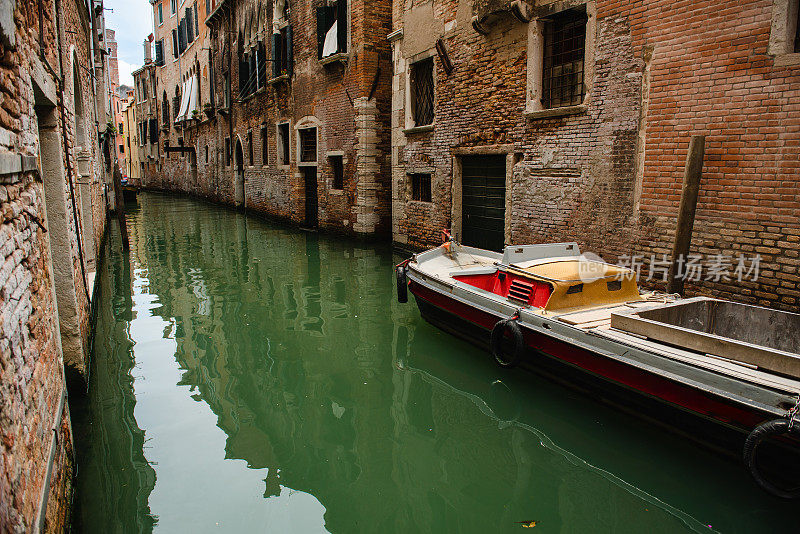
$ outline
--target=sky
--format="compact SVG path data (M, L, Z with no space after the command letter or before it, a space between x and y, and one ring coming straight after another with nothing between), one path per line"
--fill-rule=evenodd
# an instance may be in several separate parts
M118 56L120 83L133 86L133 81L131 73L142 65L144 53L142 43L153 30L152 25L152 8L148 0L105 0L104 4L106 8L106 28L115 30L118 47Z

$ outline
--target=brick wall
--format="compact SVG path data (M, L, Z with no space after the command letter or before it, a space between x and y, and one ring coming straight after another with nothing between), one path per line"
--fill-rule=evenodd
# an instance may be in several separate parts
M798 63L767 54L774 2L753 0L723 6L709 1L686 4L596 1L586 4L594 39L587 48L589 95L582 109L556 116L527 112L526 90L530 90L529 58L536 17L584 2L568 1L531 9L535 21L527 25L506 13L491 16L484 24L489 33L483 36L471 26L471 16L481 8L469 0L437 0L432 5L418 2L394 7L392 137L393 240L402 247L417 249L439 244L439 229L451 227L461 215L453 212L454 159L463 154L500 153L512 154L506 216L506 240L510 243L534 243L571 240L613 262L638 253L648 262L651 254L670 253L689 136L703 133L707 138L705 164L692 249L709 261L718 254L734 256L761 254L759 281L707 280L688 285L689 293L709 294L798 311L798 296L798 166L800 107L792 103L798 98ZM455 68L449 75L435 58L435 127L429 132L406 132L408 63L422 56L435 54L433 45L441 37ZM407 174L421 167L433 171L433 203L411 201Z
M214 49L215 113L180 127L170 127L170 145L175 146L179 137L197 152L197 171L193 173L190 156L170 154L160 159L147 183L149 187L186 192L229 204L236 204L237 168L235 154L237 142L241 143L244 160L244 203L247 208L270 217L303 224L305 220L305 180L302 168L298 163L297 127L316 127L318 132L316 171L319 226L329 231L360 234L386 234L389 228L389 134L390 78L389 44L385 39L390 27L390 3L382 1L365 8L359 0L350 3L350 48L345 61L323 65L317 57L316 8L321 2L292 4L289 20L293 29L293 75L290 80L277 81L243 99L239 94L237 37L246 20L261 10L260 38L265 41L266 53L270 58L273 9L272 2L249 0L231 2L230 16L214 16L206 45ZM369 99L376 110L372 137L361 136L363 143L359 145L358 126L356 103L360 98ZM278 164L277 123L290 122L291 159L288 165ZM329 152L343 157L345 180L343 190L333 190L333 171L328 159ZM224 68L230 60L232 105L230 110L222 110ZM267 125L267 160L262 159L261 125ZM172 70L159 67L159 83L169 84ZM224 151L225 138L230 138L232 164L227 166ZM253 160L249 159L248 132L252 132ZM267 78L272 78L271 63L267 63ZM209 147L209 162L205 160L205 147ZM202 94L207 95L204 77ZM209 101L201 95L202 104Z
M89 299L84 271L91 268L89 249L97 250L104 232L105 202L102 192L103 167L95 125L93 88L86 73L94 68L88 44L92 34L90 15L81 1L65 0L59 2L58 19L51 3L40 11L37 2L17 2L13 14L13 27L0 27L0 282L0 504L0 532L34 530L43 496L47 502L42 514L45 532L61 532L68 526L74 468L64 363L68 363L79 384L86 378L89 325ZM60 202L44 203L58 189ZM80 65L77 78L71 72L74 64ZM72 299L60 300L67 293Z

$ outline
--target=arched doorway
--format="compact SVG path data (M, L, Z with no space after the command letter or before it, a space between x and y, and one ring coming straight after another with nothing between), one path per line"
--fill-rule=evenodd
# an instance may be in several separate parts
M235 176L234 175L235 182L234 199L236 207L244 207L245 199L244 174L244 159L242 146L240 140L237 139L235 150L235 163L234 170Z

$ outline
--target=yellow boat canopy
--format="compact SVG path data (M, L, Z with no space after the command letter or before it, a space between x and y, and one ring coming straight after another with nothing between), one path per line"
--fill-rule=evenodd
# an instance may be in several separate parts
M544 309L548 311L558 311L585 308L594 308L642 300L637 286L635 273L629 269L579 257L543 260L532 265L510 265L514 272L533 279L546 282L552 287L552 292Z

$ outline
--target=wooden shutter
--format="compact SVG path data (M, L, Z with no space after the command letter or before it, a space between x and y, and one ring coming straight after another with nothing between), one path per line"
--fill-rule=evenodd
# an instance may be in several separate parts
M337 52L347 52L347 39L349 28L347 12L347 0L339 0L336 6L337 14L336 12L337 24L337 37L338 41Z
M280 47L280 34L272 33L272 65L273 77L277 77L280 73L280 67L279 63L280 53L279 47Z
M155 43L155 64L158 66L162 66L164 63L163 44L163 40L160 40Z
M293 71L293 56L292 33L292 27L290 23L286 29L286 69L287 73L291 78Z
M185 11L186 30L187 38L187 43L192 43L194 39L194 27L192 11L192 7L187 7Z
M317 23L317 33L318 55L318 59L322 59L322 56L325 38L329 25L327 18L328 10L327 6L316 7Z

